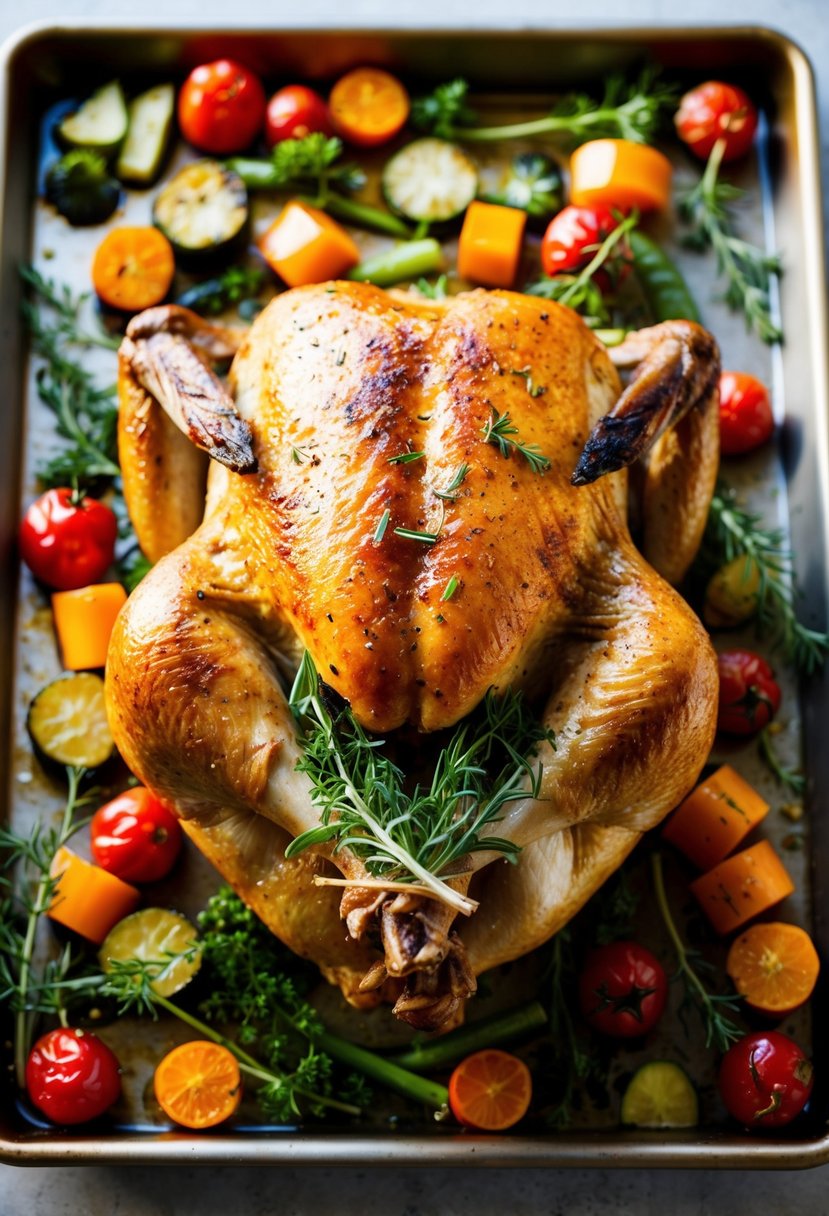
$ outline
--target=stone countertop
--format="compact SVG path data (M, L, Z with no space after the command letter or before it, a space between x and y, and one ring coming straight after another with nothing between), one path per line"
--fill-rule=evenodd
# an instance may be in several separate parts
M748 1175L740 1172L609 1170L604 1171L352 1169L137 1168L133 1167L37 1169L0 1168L0 1213L4 1216L267 1216L363 1216L381 1211L386 1216L610 1216L715 1216L746 1216L760 1207L771 1216L823 1216L829 1209L829 1166L818 1170ZM129 0L0 0L0 41L27 22L74 18L100 22L130 19L141 24L229 24L315 27L319 25L461 27L471 22L480 27L560 27L745 24L771 26L788 35L805 48L815 66L821 120L823 180L829 181L829 30L823 0L755 0L744 7L724 7L720 0L693 0L683 9L669 0L627 0L622 7L597 0L581 0L576 7L557 0L515 0L507 6L494 0L477 0L473 11L433 0L399 0L392 10L381 0L351 0L347 13L333 0L304 0L301 9L282 14L272 0L249 0L231 14L222 0L143 0L139 13Z

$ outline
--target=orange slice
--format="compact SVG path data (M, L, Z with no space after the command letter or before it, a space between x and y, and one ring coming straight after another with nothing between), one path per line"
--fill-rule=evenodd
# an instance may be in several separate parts
M526 1065L514 1055L495 1049L487 1049L469 1056L454 1069L449 1084L449 1098L452 1111L459 1122L466 1126L488 1131L504 1130L516 1124L526 1113L531 1100L532 1086L530 1073Z
M240 1072L237 1060L228 1049L211 1041L195 1040L181 1045L167 1054L156 1068L154 1080L155 1095L162 1109L173 1121L187 1128L199 1130L216 1126L235 1113L241 1100L242 1088Z
M764 1013L781 1016L803 1004L810 996L815 986L819 971L819 958L809 935L801 928L786 922L758 923L739 936L730 947L726 965L728 974L738 991L752 1007Z

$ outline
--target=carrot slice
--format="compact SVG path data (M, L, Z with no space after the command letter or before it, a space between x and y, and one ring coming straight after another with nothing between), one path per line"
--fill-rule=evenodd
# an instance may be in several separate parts
M127 597L123 586L118 583L93 585L75 590L52 594L52 602L55 626L59 641L64 665L68 670L79 671L105 667L109 641L116 618Z
M260 239L259 247L265 259L274 271L291 287L328 281L339 277L359 262L360 252L356 244L343 228L322 211L298 201L290 201Z
M526 1114L531 1099L532 1083L529 1069L520 1059L509 1053L495 1049L487 1049L470 1055L456 1067L449 1081L449 1101L453 1113L460 1123L466 1126L488 1131L504 1130L514 1125Z
M747 835L768 813L769 806L755 790L728 765L724 765L694 789L672 815L662 832L663 838L678 848L702 870L707 870L721 861L738 846Z
M334 85L329 98L329 108L336 131L346 140L360 147L375 147L387 142L397 135L407 120L410 109L410 99L402 84L391 74L381 69L363 67L349 72Z
M233 1115L240 1104L242 1092L241 1076L237 1060L227 1048L207 1040L195 1040L181 1045L167 1054L155 1069L154 1088L156 1098L163 1111L175 1122L190 1129L201 1130L215 1126Z
M512 286L518 270L527 215L524 211L510 207L473 201L467 210L458 245L458 272L462 277L486 286L508 288Z
M578 206L604 205L626 212L634 208L644 211L666 209L670 200L672 168L670 161L654 147L622 139L600 139L585 143L574 151L570 160L570 202Z
M725 967L735 987L749 1005L761 1012L779 1017L789 1013L808 1000L816 984L820 968L818 955L808 933L798 926L779 922L770 922L751 926L731 944Z
M92 265L92 280L95 291L103 303L118 310L133 313L161 303L169 292L175 272L174 254L170 242L157 228L150 226L121 226L111 230L97 248Z
M716 932L724 934L740 927L754 917L767 910L794 892L794 884L771 844L765 840L727 859L692 883L691 889Z
M48 917L100 946L114 925L135 910L140 898L139 890L110 873L82 858L63 845L55 854L50 873L57 881L47 913Z

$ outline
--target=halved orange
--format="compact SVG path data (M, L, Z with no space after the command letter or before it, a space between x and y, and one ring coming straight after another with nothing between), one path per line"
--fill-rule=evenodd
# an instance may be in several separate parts
M764 1013L781 1016L803 1004L810 996L816 984L820 966L817 953L809 935L799 926L778 922L755 924L732 942L727 959L727 971L737 990L752 1007Z
M216 1126L235 1113L241 1100L242 1088L240 1072L237 1060L228 1049L211 1041L195 1040L183 1044L169 1052L157 1066L154 1079L154 1088L157 1101L166 1114L177 1123L187 1128L199 1130Z
M449 1101L453 1113L460 1123L466 1126L488 1131L504 1130L514 1125L526 1114L532 1095L531 1075L526 1065L514 1055L497 1049L486 1049L469 1056L454 1069L449 1084Z

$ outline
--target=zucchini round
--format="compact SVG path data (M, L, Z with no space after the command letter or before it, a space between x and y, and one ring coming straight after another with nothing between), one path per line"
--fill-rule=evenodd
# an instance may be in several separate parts
M31 703L27 719L27 727L34 746L41 757L62 766L76 766L91 770L100 767L110 758L114 749L114 742L107 720L103 679L94 674L85 672L60 677L41 689Z
M247 190L239 175L213 159L203 159L187 164L163 187L156 199L153 211L153 221L171 243L178 259L185 265L195 266L231 256L241 240L248 220L249 208Z
M435 138L423 138L410 143L389 160L382 173L383 193L390 207L399 214L418 223L439 223L451 220L461 215L476 196L478 185L477 169L465 152L455 143Z
M113 156L118 150L126 135L128 126L128 114L123 92L119 83L115 80L99 89L71 115L61 121L58 128L59 139L66 148L82 148L96 151L108 158Z

